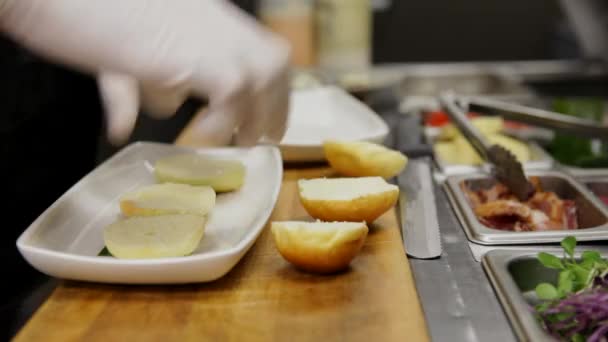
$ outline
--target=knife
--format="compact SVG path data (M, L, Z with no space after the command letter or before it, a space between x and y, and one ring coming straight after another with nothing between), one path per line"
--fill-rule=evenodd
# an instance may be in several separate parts
M440 234L431 173L430 160L426 158L422 159L413 159L409 161L405 171L400 174L397 180L400 191L399 205L400 209L402 235L406 252L411 257L422 259L427 259L439 257L442 253Z

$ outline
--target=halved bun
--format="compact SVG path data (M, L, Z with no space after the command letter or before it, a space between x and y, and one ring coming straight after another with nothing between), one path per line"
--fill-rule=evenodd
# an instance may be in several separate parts
M398 151L390 149L382 145L369 142L357 141L330 141L324 141L323 147L326 158L331 167L343 175L353 177L379 176L386 179L391 178L399 174L405 167L408 161L407 157Z
M164 216L133 217L118 221L106 227L104 231L104 242L109 251L114 257L131 259L150 258L176 257L189 255L197 248L203 236L206 221L205 217L197 215L162 215Z
M312 217L325 221L344 221L359 222L363 221L370 223L394 206L398 198L399 190L397 186L387 183L382 177L361 177L357 178L321 178L306 180L298 180L299 196L302 204L306 210Z
M193 185L207 185L219 192L232 191L238 189L243 185L245 177L245 167L243 163L237 160L231 160L207 157L192 153L190 154L180 154L162 158L156 161L155 166L155 174L157 179L161 182L183 183Z
M214 190L208 186L192 186L184 184L165 183L145 186L134 191L126 193L121 197L120 202L121 212L126 216L145 216L175 214L190 214L205 215L211 211L215 204L216 195Z
M364 222L313 222L284 221L271 223L271 229L277 249L284 258L298 268L306 271L318 273L332 273L345 269L359 252L364 243L369 229Z

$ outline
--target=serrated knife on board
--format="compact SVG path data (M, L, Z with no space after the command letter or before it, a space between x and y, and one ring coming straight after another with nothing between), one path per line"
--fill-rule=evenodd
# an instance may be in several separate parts
M409 161L405 171L399 175L397 180L400 191L400 196L399 201L402 233L405 249L407 254L412 257L422 259L427 259L439 257L442 253L441 239L437 214L431 170L429 159L422 158Z

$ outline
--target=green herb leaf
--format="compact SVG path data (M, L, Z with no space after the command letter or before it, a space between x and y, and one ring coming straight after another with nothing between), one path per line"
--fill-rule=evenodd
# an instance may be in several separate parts
M602 259L598 260L597 259L594 263L594 266L601 269L608 269L608 262L606 260Z
M589 270L595 267L597 267L597 262L593 260L589 259L585 260L582 260L578 265L584 268Z
M573 258L574 254L574 250L576 246L576 241L575 237L572 236L568 236L561 241L561 245L562 247L570 258Z
M573 273L575 277L575 282L577 285L574 290L577 291L586 286L589 278L589 276L592 272L592 270L594 269L590 270L584 268L579 265L573 265L569 268Z
M582 334L578 333L577 333L572 336L572 342L585 342L586 340L585 338Z
M557 289L561 298L571 293L574 287L573 281L574 279L574 274L569 270L565 270L560 272L558 280L558 287Z
M599 273L597 269L593 268L589 273L587 278L585 282L585 287L587 287L591 286L595 278L598 274Z
M555 319L556 317L557 322L560 322L569 319L571 316L572 318L573 313L569 312L562 312L554 315ZM576 322L574 322L570 324L576 325Z
M541 313L545 311L551 306L551 302L543 302L541 303L536 305L535 310L539 313ZM538 294L537 295L538 297Z
M554 269L564 269L564 265L563 264L559 258L551 254L544 252L539 252L538 257L539 261L546 267Z
M582 259L585 261L591 261L595 262L597 261L601 261L601 256L599 252L595 251L584 251L582 254Z
M538 285L537 286L535 290L537 295L539 299L544 300L550 300L557 299L559 296L557 289L552 285L548 283L542 283Z

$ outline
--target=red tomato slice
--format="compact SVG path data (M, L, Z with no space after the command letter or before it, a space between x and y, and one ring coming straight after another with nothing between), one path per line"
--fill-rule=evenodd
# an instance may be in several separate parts
M450 118L445 112L441 111L434 111L430 112L426 112L424 118L424 124L427 126L436 127L440 127L445 125L450 122ZM476 113L468 113L467 116L469 118L474 118L480 115Z

